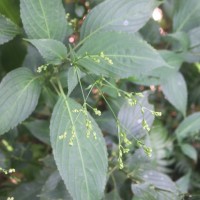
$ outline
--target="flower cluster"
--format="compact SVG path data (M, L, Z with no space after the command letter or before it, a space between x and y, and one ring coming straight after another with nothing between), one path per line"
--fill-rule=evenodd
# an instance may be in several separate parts
M145 119L142 120L142 125L143 129L147 131L148 133L150 130L150 128Z
M136 105L137 101L138 100L134 97L133 93L131 93L125 92L125 99L127 99L129 105L132 106Z
M101 111L96 108L93 108L94 113L99 116L101 116Z
M92 124L91 120L87 119L86 120L86 126L87 132L86 133L86 137L89 138L92 130Z
M69 145L72 146L73 146L73 143L76 136L75 127L73 125L72 127L71 130L72 128L71 133L71 137L69 141Z
M37 73L41 73L42 71L46 71L47 70L47 66L49 65L42 65L37 68Z
M8 197L7 200L14 200L14 197Z
M162 115L162 113L160 112L151 111L152 115L156 116L157 117L163 116Z
M131 149L127 146L130 146L132 143L131 142L127 137L126 133L124 132L120 132L120 136L119 134L120 138L119 151L118 164L119 162L119 169L123 169L124 168L123 159L122 159L124 154L127 154L130 150Z
M105 52L100 52L100 55L98 55L108 63L108 64L113 65L113 61L107 56L103 53Z
M66 130L63 134L58 137L60 141L61 140L62 140L66 138L67 134Z
M137 143L138 146L142 148L148 157L151 157L152 155L152 149L151 148L146 146L145 144L138 140Z
M5 175L10 174L15 172L15 169L11 168L11 169L6 170L2 168L0 168L0 172L4 173Z

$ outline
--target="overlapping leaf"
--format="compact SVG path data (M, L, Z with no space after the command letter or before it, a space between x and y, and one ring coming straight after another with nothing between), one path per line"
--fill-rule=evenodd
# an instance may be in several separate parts
M52 39L33 39L31 40L27 40L30 42L36 47L42 56L46 61L47 63L56 65L60 64L66 59L67 51L67 50L63 43L60 42Z
M164 94L169 102L177 108L184 116L186 115L187 99L187 88L186 83L184 79L184 78L181 73L175 73L168 77L168 78L162 85L162 89Z
M103 138L100 130L95 122L92 118L88 112L88 119L83 112L72 112L76 109L81 109L82 107L77 103L73 100L62 95L56 105L54 109L51 121L50 128L50 134L54 157L59 171L66 185L68 190L73 198L79 200L86 200L84 199L92 200L94 199L99 200L102 198L104 190L106 180L107 162L107 156L104 139ZM89 130L86 126L86 119L90 120L92 125L92 130L91 134L89 138L86 137L86 132ZM74 138L73 145L68 144L71 140L72 132L74 133ZM94 131L96 134L96 141L93 136L93 135ZM59 136L64 136L61 140Z
M34 76L34 75L29 69L25 68L19 68L17 69L12 71L5 76L0 85L0 135L6 132L10 129L14 127L28 117L34 110L37 104L41 89L41 86L38 79L38 76Z
M62 2L61 0L20 0L20 4L21 16L24 28L27 34L30 39L56 39L61 41L65 38L67 29L66 31L67 23L65 17L65 11L63 7Z
M124 78L134 76L139 77L143 74L148 74L152 70L164 66L170 67L163 59L155 49L154 49L144 41L132 35L126 33L110 32L94 34L89 40L87 40L77 53L78 59L77 63L85 68L91 72L96 73L94 74L120 78ZM113 64L109 62L100 56L102 51L106 57L112 60Z
M180 141L184 139L185 138L190 136L190 133L196 132L200 130L200 113L198 112L197 112L193 114L184 119L178 127L175 132L177 136L177 137Z
M0 16L0 45L5 43L13 39L16 35L20 33L20 30L18 26L16 25L10 20L1 15Z
M155 0L125 0L121 1L117 0L107 0L96 7L90 12L83 24L81 30L81 38L89 37L96 32L101 31L124 31L133 33L137 31L149 20L156 5Z

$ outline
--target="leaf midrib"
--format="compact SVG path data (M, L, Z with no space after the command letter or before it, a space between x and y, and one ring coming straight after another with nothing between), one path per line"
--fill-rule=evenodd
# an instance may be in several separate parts
M75 137L77 141L78 149L81 160L81 162L82 166L85 179L86 184L87 194L88 200L90 200L89 191L88 181L85 169L85 166L83 156L81 151L80 146L79 140L76 133L77 133L75 124L74 123L72 115L67 99L65 94L62 94L63 99L64 97L64 102L66 106L67 110L69 114L70 120L72 124L72 125L75 129Z
M39 0L40 8L41 6L42 13L44 17L45 24L48 36L48 38L51 38L49 29L47 21L45 12L43 8L43 6L41 0ZM50 0L50 1L51 1L52 0Z

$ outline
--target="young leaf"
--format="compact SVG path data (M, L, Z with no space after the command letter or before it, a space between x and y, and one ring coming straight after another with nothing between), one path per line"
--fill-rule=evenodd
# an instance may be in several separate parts
M18 34L20 34L20 30L18 26L16 25L10 20L1 15L0 16L0 45L5 43L11 40Z
M53 151L54 156L57 166L62 178L64 181L67 188L73 199L86 200L99 200L102 198L105 186L106 179L107 163L107 156L105 144L102 134L100 130L95 122L91 116L87 112L87 116L82 112L74 112L75 109L79 110L83 108L77 103L73 100L62 95L56 105L53 112L50 125L50 135ZM86 120L89 120L91 123L91 134L88 138L86 135L89 129L86 125ZM96 134L96 139L95 139L93 134Z
M178 127L175 132L177 137L179 141L181 141L185 138L189 137L190 136L189 134L193 132L196 132L200 130L200 112L197 112L193 114L184 119Z
M20 4L21 16L24 28L27 34L30 39L56 39L60 41L63 41L66 35L66 31L67 23L65 17L65 11L63 7L62 2L61 0L20 0Z
M183 1L178 1L178 6L176 6L176 9L174 13L175 13L173 21L173 30L177 32L183 30L183 31L187 31L197 26L200 26L200 19L199 21L200 15L200 1L198 0L189 0L191 1L185 0L181 0Z
M58 41L51 39L33 39L31 40L27 40L30 42L36 47L42 56L46 61L47 63L57 65L62 63L66 58L67 53L67 49L64 45L64 44Z
M181 149L184 154L196 162L197 161L198 155L196 150L192 145L188 144L181 144Z
M5 76L2 81L0 85L0 114L1 112L0 119L0 135L6 132L10 129L15 127L18 124L27 118L34 110L37 104L39 96L40 96L41 86L39 82L39 77L34 75L29 69L25 68L19 68L17 69L12 71Z
M187 101L187 88L186 83L182 74L178 72L179 73L175 73L168 77L168 79L161 85L162 89L163 92L167 99L172 105L176 107L176 109L180 111L184 116L186 115Z
M156 5L156 1L154 0L125 0L121 1L117 0L107 0L102 3L94 8L88 15L82 26L81 31L81 37L82 39L86 37L88 38L93 34L100 31L124 31L133 33L138 31L141 27L145 25L148 20L149 20Z
M169 66L157 52L149 45L144 41L132 35L126 33L110 32L100 33L94 35L88 40L84 43L82 47L78 50L77 55L79 59L77 59L77 63L85 68L90 71L98 75L102 75L110 77L125 78L133 76L137 76L139 77L143 74L148 74L152 70L164 66Z

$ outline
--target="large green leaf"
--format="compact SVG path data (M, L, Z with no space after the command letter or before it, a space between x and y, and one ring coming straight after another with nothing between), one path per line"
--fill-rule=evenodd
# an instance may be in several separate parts
M78 58L77 63L85 68L91 72L96 73L94 74L120 78L124 78L134 76L140 77L143 74L148 74L152 70L164 66L170 67L156 51L155 49L154 49L144 41L132 35L126 33L110 32L100 33L94 35L88 40L84 44L77 53ZM112 60L113 64L108 62L100 56L101 51L105 54L105 56Z
M187 101L187 88L186 83L182 74L178 72L179 73L175 73L168 77L168 78L161 86L164 94L168 101L180 111L184 116L186 115Z
M66 31L67 23L65 17L65 12L61 0L21 0L20 3L21 16L25 31L30 39L56 39L62 41L64 40L66 33L67 29Z
M183 120L176 130L176 135L179 140L180 141L187 137L190 137L190 133L196 132L200 130L200 112L196 112L198 113L195 113L189 116Z
M200 1L198 0L189 0L191 1L186 0L182 0L178 2L178 6L176 6L174 17L173 26L174 31L179 31L184 30L182 31L187 31L197 26L200 26L200 19L199 21L200 15Z
M0 16L0 45L5 43L8 42L8 41L13 39L16 35L20 33L20 30L17 25L16 25L10 20L1 15Z
M65 59L66 61L67 50L63 43L60 42L52 39L33 39L31 40L27 40L30 42L36 47L42 56L46 61L47 63L56 65L61 64Z
M101 31L125 31L133 33L138 31L142 26L144 26L151 16L154 9L156 5L155 0L125 0L121 1L117 0L107 0L93 9L86 18L86 19L83 24L81 30L81 38L89 37L96 32Z
M17 69L12 71L5 76L0 85L0 114L1 112L0 119L0 135L6 132L10 129L14 127L28 117L34 110L37 104L41 89L41 86L38 79L38 76L34 76L34 75L29 69L25 68L19 68Z
M62 178L64 181L69 192L74 199L79 200L99 200L102 198L105 186L106 179L107 163L107 156L104 139L100 130L95 122L91 116L87 113L88 119L83 112L74 112L75 109L82 109L82 107L72 99L68 98L63 94L59 99L54 109L50 125L50 135L53 151L54 156L57 166ZM92 132L90 137L86 137L86 133L88 130L86 126L86 121L87 119L91 121L92 127ZM72 138L72 132L74 132L74 138L73 145L69 144ZM96 134L96 140L93 136L94 131ZM63 136L63 140L59 138Z

